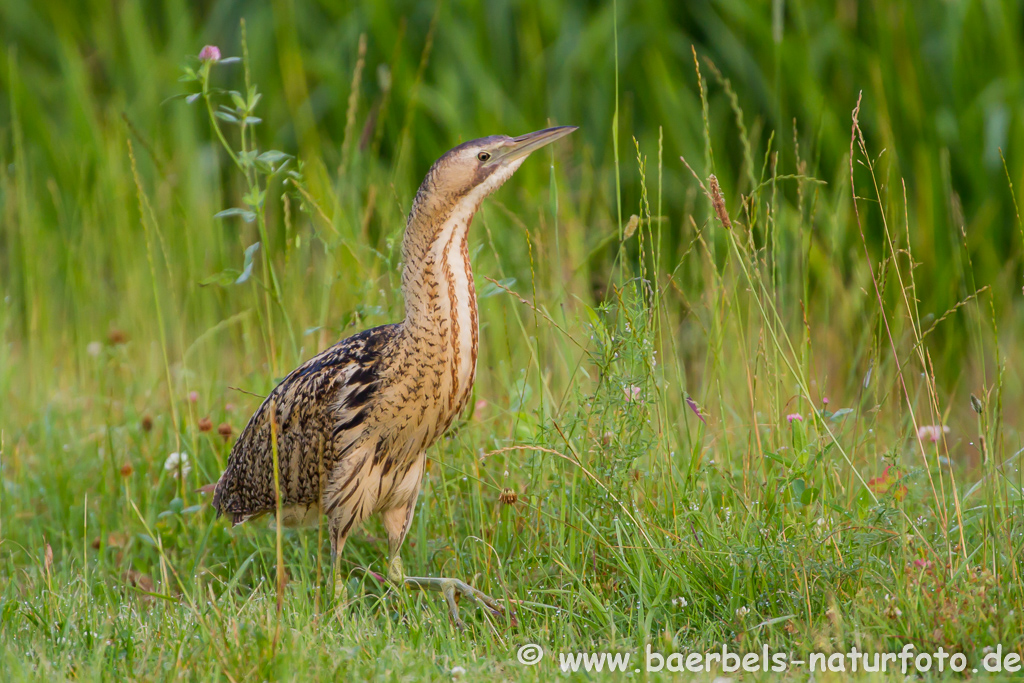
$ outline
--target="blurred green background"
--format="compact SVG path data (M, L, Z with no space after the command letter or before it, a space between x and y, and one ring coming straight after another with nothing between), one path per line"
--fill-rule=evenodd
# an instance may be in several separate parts
M366 66L361 85L352 169L393 168L391 196L405 203L431 160L459 141L497 132L519 133L553 124L580 124L578 174L594 176L593 190L575 206L596 236L618 220L613 152L616 77L619 90L618 143L622 160L633 162L633 136L653 159L662 133L665 164L662 210L674 227L666 233L670 254L684 239L685 215L696 212L688 174L677 159L684 154L700 174L716 171L728 199L750 191L750 178L760 179L770 132L779 172L814 174L828 182L813 220L813 240L843 273L863 254L848 195L851 110L863 90L861 120L871 153L881 154L882 192L897 198L891 218L901 224L902 180L906 180L912 243L920 274L936 285L918 293L926 310L939 314L967 293L955 274L962 227L979 281L1007 292L995 298L999 309L1019 301L1021 234L1000 149L1015 187L1024 187L1021 125L1023 4L1018 1L926 1L620 2L599 2L289 2L38 2L0 4L0 153L9 174L24 173L35 235L55 255L93 230L109 230L102 205L131 201L121 190L104 185L104 166L122 163L126 119L148 143L144 171L172 175L180 206L217 208L211 188L212 152L201 111L165 99L178 93L179 65L206 43L219 45L225 56L239 54L239 18L248 21L253 72L262 92L263 142L335 171L341 161L350 86L361 34L366 33ZM0 233L0 268L16 324L24 325L24 288L35 286L55 294L45 307L55 321L69 315L65 293L70 287L113 289L100 264L81 264L81 280L61 257L31 266L19 263L11 197L2 195L4 228ZM713 159L705 156L702 115L691 48L714 62L737 94L752 149L745 154L727 92L705 65ZM638 207L640 187L636 172L621 173L623 220ZM866 230L873 245L880 239L878 215L867 216ZM238 81L238 64L217 77ZM395 228L372 224L373 235ZM20 153L26 168L10 165Z

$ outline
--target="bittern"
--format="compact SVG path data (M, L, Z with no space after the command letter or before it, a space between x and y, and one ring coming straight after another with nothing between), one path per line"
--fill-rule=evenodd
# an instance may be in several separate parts
M466 142L443 154L430 169L415 196L404 233L402 286L406 318L402 322L373 328L344 339L292 371L265 399L235 443L226 469L215 486L213 503L219 514L229 514L234 525L276 511L271 418L278 453L282 524L295 527L316 524L326 514L336 588L340 587L340 557L348 535L373 513L380 513L389 540L388 578L395 586L442 592L454 623L462 627L455 598L460 595L501 614L501 604L458 578L405 577L400 550L411 524L425 466L425 452L448 428L470 399L478 356L478 309L467 243L469 224L485 198L507 181L531 153L577 129L566 125L516 137L492 136Z

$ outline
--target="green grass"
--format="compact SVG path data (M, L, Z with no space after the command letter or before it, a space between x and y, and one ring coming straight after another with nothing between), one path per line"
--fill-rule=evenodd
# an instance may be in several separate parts
M483 3L333 6L280 2L245 9L248 61L213 67L212 86L239 91L250 109L249 82L263 94L245 131L219 118L222 146L203 101L164 100L199 88L178 78L205 42L242 56L239 7L219 2L201 15L181 3L66 6L44 1L0 4L0 412L0 679L169 680L452 679L550 680L558 651L754 651L817 652L934 650L961 651L976 668L990 645L1021 653L1024 604L1021 451L1021 226L1013 193L1024 186L1024 140L1019 113L1021 3L677 3ZM435 445L403 559L409 573L457 576L516 606L516 624L492 619L463 604L468 631L454 632L438 597L389 593L368 572L385 572L384 529L375 521L349 539L344 555L350 602L338 606L326 576L327 541L316 530L284 531L280 563L274 533L258 523L231 529L194 489L217 478L231 448L217 427L238 433L260 400L288 370L342 336L401 318L399 243L413 192L432 160L458 142L495 132L522 133L550 123L582 129L529 161L477 216L470 239L481 313L481 352L473 408ZM231 161L278 148L293 157L281 173ZM515 660L527 642L542 644L550 658L531 668ZM164 468L173 452L188 453L189 473ZM937 442L916 436L927 425L948 425ZM254 212L253 220L215 214L230 207ZM618 681L608 673L571 678Z

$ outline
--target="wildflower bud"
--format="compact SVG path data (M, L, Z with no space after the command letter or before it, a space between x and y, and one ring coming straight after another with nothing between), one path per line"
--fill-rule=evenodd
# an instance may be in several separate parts
M226 441L231 437L233 431L231 425L225 422L220 424L217 430L219 435Z
M970 396L970 401L972 409L978 414L981 414L983 411L983 405L980 399L972 393Z
M195 391L191 391L188 395L188 399L190 403L197 403L199 399L199 394Z
M614 438L614 434L610 431L604 433L602 439L602 443L605 447L609 446L612 442Z
M126 463L121 466L119 471L122 477L126 478L130 476L133 472L133 468L130 463Z
M199 60L205 62L218 62L221 58L221 54L219 48L213 45L207 45L203 47L198 56Z
M510 506L515 504L518 500L518 495L516 491L510 488L504 488L499 495L499 501L504 504Z
M707 424L705 417L701 409L695 400L688 396L686 396L685 401L691 410L703 423Z
M120 329L114 328L108 332L107 340L109 345L114 346L126 343L128 339L126 332Z
M198 428L201 432L208 432L212 430L213 426L212 420L208 416L200 419L197 424Z
M141 425L142 429L146 432L150 432L153 427L153 419L149 414L142 416Z

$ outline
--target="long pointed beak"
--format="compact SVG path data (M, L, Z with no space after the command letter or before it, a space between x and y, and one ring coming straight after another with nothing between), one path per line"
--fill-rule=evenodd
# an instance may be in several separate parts
M487 165L506 164L526 156L540 148L577 130L579 126L559 126L530 133L514 138L511 143L498 154L493 156Z

